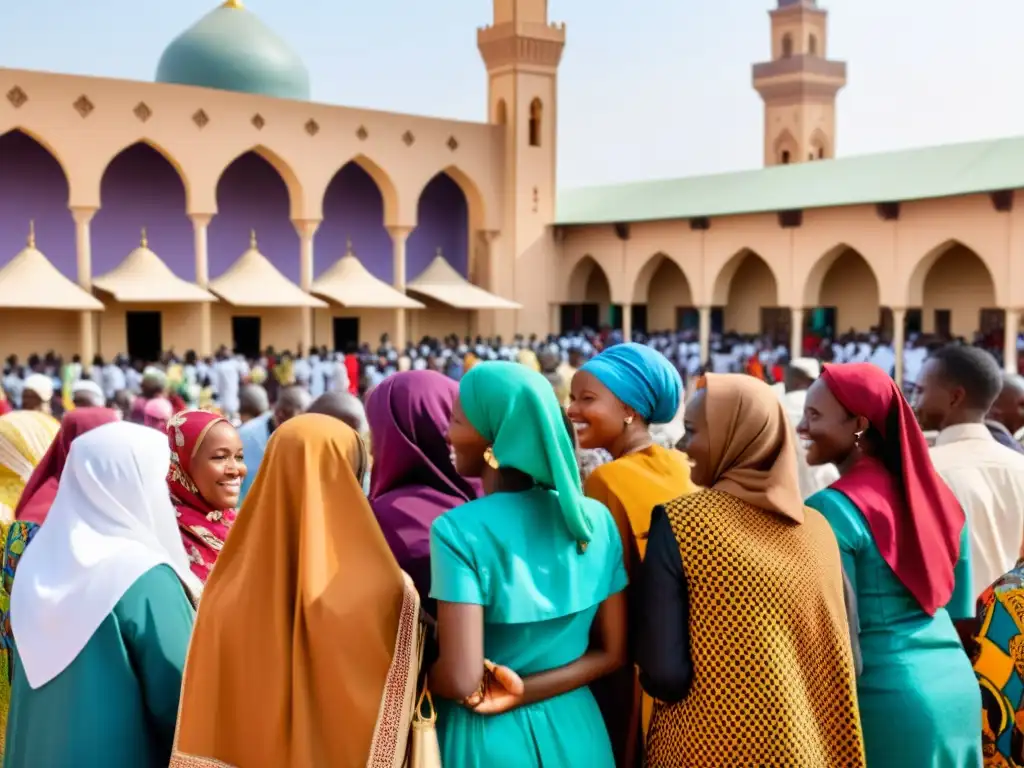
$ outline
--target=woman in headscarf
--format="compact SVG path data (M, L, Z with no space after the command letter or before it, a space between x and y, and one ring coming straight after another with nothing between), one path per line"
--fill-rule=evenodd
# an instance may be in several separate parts
M429 537L431 524L440 515L480 495L480 482L459 476L453 465L447 435L453 405L458 395L458 384L438 372L423 370L397 373L388 378L370 396L365 406L371 435L372 465L369 497L371 505L387 541L401 568L413 578L427 612L434 616L433 601L429 601L430 571Z
M127 423L105 424L74 441L48 517L20 564L11 613L16 650L4 765L8 768L36 768L40 766L113 766L117 768L154 768L167 765L171 753L181 681L194 613L185 585L194 585L165 488L169 456L163 436L153 430Z
M604 449L612 458L588 474L584 487L586 495L606 505L614 516L622 537L625 567L631 584L636 584L637 571L646 546L652 508L694 490L688 460L682 453L656 444L649 425L670 423L680 410L683 381L674 366L658 351L643 344L625 343L610 347L583 365L573 377L568 414L575 425L580 445L585 450ZM599 682L594 689L611 737L619 768L638 765L642 749L642 725L649 717L651 702L647 701L641 714L641 690L632 665Z
M237 430L223 416L205 411L185 411L177 414L167 423L167 434L171 451L171 464L167 479L172 501L176 507L179 527L193 573L205 583L222 549L229 530L236 518L236 508L244 479L247 473L242 442Z
M400 766L406 745L401 709L414 695L415 669L409 680L405 667L416 660L415 641L419 602L412 582L402 574L386 543L361 487L367 456L358 435L340 420L321 414L305 414L285 422L273 433L263 462L237 522L206 587L189 654L182 693L180 723L171 768L294 766Z
M582 494L574 448L553 390L541 374L515 362L479 363L462 378L449 432L457 469L464 476L481 476L490 462L498 468L492 492L440 516L431 527L431 596L437 600L440 654L430 673L431 690L439 699L442 764L467 768L502 765L556 765L562 768L606 768L614 765L610 742L589 684L626 663L625 575L619 534L606 507ZM504 687L510 670L524 678L525 687Z
M38 411L14 411L0 417L0 525L6 528L14 517L14 510L18 504L29 478L53 441L60 427L60 423L48 414Z
M864 670L858 682L859 701L870 768L914 766L920 768L980 766L981 700L971 666L951 620L974 617L965 515L956 498L933 469L926 441L910 407L891 378L872 363L825 365L824 374L809 388L799 434L808 441L807 464L836 464L841 478L806 501L828 519L839 542L845 569L857 595Z
M162 397L157 397L146 401L143 411L143 421L144 425L161 431L165 431L168 423L175 412L169 399Z
M781 403L767 384L747 375L708 375L685 409L686 449L693 463L693 477L704 489L655 508L643 570L637 631L638 659L644 689L656 699L647 742L647 764L717 768L727 765L814 766L818 768L857 768L865 765L840 553L829 524L820 513L804 507L797 480L794 436Z

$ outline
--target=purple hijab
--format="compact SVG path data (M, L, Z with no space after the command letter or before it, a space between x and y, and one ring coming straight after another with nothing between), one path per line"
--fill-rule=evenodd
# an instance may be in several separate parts
M388 377L371 392L366 405L373 458L369 500L386 539L399 564L414 580L426 610L433 615L433 602L428 600L430 581L429 536L432 522L447 511L481 495L480 481L461 477L454 468L447 439L447 432L458 390L458 384L437 371L420 370L395 373Z

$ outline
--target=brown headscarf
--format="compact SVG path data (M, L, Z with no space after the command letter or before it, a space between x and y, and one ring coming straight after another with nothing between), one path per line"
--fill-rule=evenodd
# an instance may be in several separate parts
M740 374L708 374L705 378L705 408L710 447L710 464L713 469L711 487L737 497L758 508L774 512L797 523L804 521L804 505L798 482L795 437L781 402L768 384L751 376Z
M324 415L307 414L290 419L274 432L259 471L206 586L187 658L172 766L366 766L369 756L396 646L397 629L409 613L405 579L387 545L357 478L365 463L365 451L357 434L340 420Z

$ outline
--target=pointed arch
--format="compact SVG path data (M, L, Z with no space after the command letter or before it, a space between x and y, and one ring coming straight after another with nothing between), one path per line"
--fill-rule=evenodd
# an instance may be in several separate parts
M130 252L139 245L141 229L146 229L151 247L179 277L190 280L195 277L194 246L194 230L187 216L188 190L186 182L174 160L158 147L147 141L137 141L124 147L107 162L100 178L100 206L91 223L93 274L99 276L115 269Z
M784 129L778 136L775 141L773 147L773 152L777 164L788 164L797 159L798 145L796 139L788 129Z
M678 326L677 318L679 309L693 307L693 291L684 270L674 259L661 251L650 257L641 269L633 286L632 301L634 305L646 305L647 328L652 331L673 330Z
M969 265L981 267L992 285L994 300L1002 306L1002 293L1006 288L995 281L991 267L978 251L959 238L949 238L930 249L915 265L909 278L907 292L907 304L911 307L922 306L924 302L925 284L933 268L941 260L946 260L948 256L966 258Z
M779 306L779 280L771 266L764 258L750 248L743 248L726 261L715 277L712 286L712 305L725 307L725 330L743 333L758 333L761 329L764 309Z
M474 194L479 206L479 191L466 174L451 167L435 174L420 191L417 197L416 227L406 242L407 279L413 279L423 272L440 253L457 272L466 277L475 274L470 234L480 228L476 223L480 211L474 209Z
M829 308L835 311L834 327L838 331L844 331L851 328L863 332L880 323L880 303L881 283L874 269L861 253L846 243L839 243L824 253L813 266L805 282L802 296L803 306L807 308Z
M317 257L314 278L329 268L345 255L350 244L354 255L374 276L390 284L394 281L393 243L387 227L390 215L395 216L396 192L390 177L373 161L362 155L357 155L335 172L325 188L321 205L323 217L316 236Z
M100 178L104 176L111 165L125 152L139 145L144 145L158 153L175 170L184 188L186 204L186 210L190 210L191 198L191 182L181 163L173 154L160 144L146 137L143 137L125 144L112 154L103 167Z
M63 175L66 183L70 188L70 177L67 169L68 167L61 154L54 146L53 144L45 139L42 134L31 129L19 125L11 128L0 134L0 140L11 134L20 134L28 138L45 150L53 158Z
M540 98L535 98L530 102L529 113L529 123L528 125L529 143L531 147L541 147L543 138L543 104Z
M812 133L809 144L812 157L810 159L825 159L831 157L830 143L825 133L819 128Z
M71 193L67 170L47 143L38 139L32 131L16 128L0 134L0 267L24 247L31 220L35 222L38 247L61 273L75 281L78 277L76 251L75 226L68 207Z
M569 276L566 293L569 303L581 304L592 303L604 304L611 302L611 283L604 269L591 255L587 254L576 263Z
M991 269L979 253L959 240L950 239L930 250L916 266L911 276L908 288L908 303L910 307L920 307L922 311L922 324L924 332L948 332L953 336L970 337L981 328L983 312L1005 306L1003 294L1009 290L1007 286L995 280Z
M225 172L239 159L250 153L254 153L267 162L278 174L287 188L289 197L290 210L292 218L301 218L301 212L303 208L303 197L302 186L297 174L288 162L272 150L262 145L255 145L231 157L219 170L215 176L214 188L218 187Z
M382 197L384 206L384 224L396 222L398 215L398 193L396 184L390 175L376 162L363 153L354 156L336 170L332 180L350 163L356 164L373 179Z

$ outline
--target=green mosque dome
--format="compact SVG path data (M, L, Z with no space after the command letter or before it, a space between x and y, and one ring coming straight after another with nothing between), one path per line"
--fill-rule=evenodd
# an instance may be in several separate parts
M241 0L228 0L176 38L163 53L157 68L156 82L196 86L298 100L308 100L310 96L310 78L302 60L271 30L252 13L243 7Z

